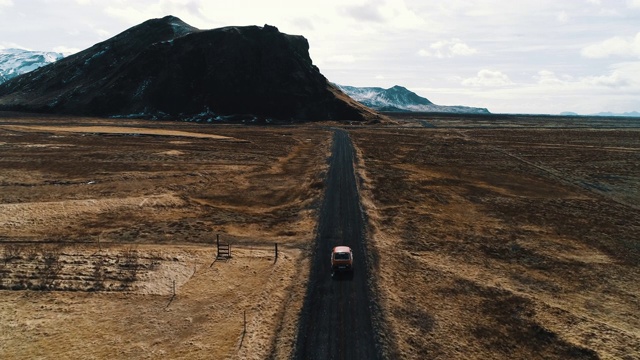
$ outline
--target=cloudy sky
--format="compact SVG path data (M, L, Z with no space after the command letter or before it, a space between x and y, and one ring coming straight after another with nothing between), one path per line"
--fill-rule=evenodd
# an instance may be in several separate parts
M148 19L171 14L202 30L232 25L275 25L283 32L302 35L309 39L311 58L329 80L343 85L388 87L402 85L440 105L462 105L484 107L495 113L557 113L569 111L585 114L607 111L617 112L640 111L640 0L452 0L442 1L418 0L122 0L0 0L0 48L15 48L72 53L91 46Z

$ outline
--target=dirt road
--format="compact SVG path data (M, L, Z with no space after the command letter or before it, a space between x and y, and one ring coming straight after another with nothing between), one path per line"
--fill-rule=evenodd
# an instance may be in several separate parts
M295 355L295 359L376 359L381 357L374 337L370 305L371 298L368 283L369 275L366 263L366 254L364 232L364 221L354 174L353 161L354 157L353 148L347 132L338 129L335 133L329 172L327 176L325 197L320 214L318 234L307 294L305 300L300 320ZM346 245L352 247L354 254L354 275L332 278L330 274L330 264L329 257L332 248L338 245Z

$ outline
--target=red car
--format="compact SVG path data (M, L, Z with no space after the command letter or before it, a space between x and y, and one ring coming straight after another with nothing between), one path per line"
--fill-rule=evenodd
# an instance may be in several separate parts
M331 256L331 263L332 275L337 272L353 272L353 253L351 248L347 246L337 246L333 248Z

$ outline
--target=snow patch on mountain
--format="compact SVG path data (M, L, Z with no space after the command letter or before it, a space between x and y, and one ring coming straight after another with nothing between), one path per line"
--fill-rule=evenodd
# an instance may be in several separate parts
M449 106L437 105L428 100L405 88L397 85L387 89L376 87L357 87L334 84L346 94L355 100L366 106L379 111L429 112L450 113L466 113L489 114L490 112L485 108L479 108L464 106Z
M0 84L19 75L29 72L41 67L57 61L63 58L64 54L53 52L31 51L19 49L0 49Z

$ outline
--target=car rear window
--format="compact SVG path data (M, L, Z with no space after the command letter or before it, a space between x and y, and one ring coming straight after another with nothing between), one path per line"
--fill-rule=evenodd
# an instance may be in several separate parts
M334 253L334 259L339 260L349 260L350 258L350 257L349 253L344 252Z

